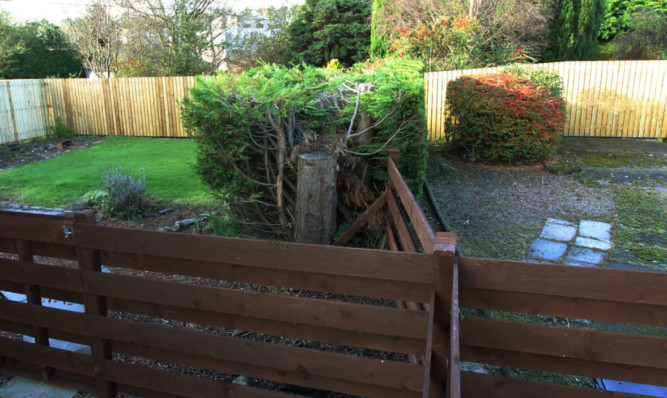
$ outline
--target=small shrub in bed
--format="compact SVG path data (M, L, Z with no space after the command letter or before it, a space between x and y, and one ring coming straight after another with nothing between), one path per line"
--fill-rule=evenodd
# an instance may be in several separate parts
M131 174L121 167L117 167L109 171L103 178L103 184L104 190L107 194L105 199L106 201L105 210L112 215L124 218L135 218L150 209L151 203L146 191L147 185L146 177L143 173Z
M511 164L523 162L532 162L546 159L551 155L564 124L565 103L561 95L562 87L554 78L541 73L520 76L510 73L499 73L474 76L464 76L449 83L447 89L447 102L445 112L446 131L454 145L464 150L469 157Z

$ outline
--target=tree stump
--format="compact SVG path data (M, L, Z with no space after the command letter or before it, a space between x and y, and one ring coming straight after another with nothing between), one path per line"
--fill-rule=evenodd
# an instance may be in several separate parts
M336 186L337 165L335 155L320 151L315 151L299 155L297 177L297 190L295 210L295 241L303 243L330 244L336 225L336 205L337 201Z

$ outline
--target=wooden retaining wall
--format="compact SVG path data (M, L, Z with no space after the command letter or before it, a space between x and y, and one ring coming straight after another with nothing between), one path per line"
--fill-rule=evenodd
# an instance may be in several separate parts
M559 73L563 79L567 104L566 122L563 132L564 136L596 137L650 138L654 139L667 138L667 61L576 61L525 65L530 68L542 68ZM444 122L447 82L464 75L473 75L500 72L502 67L425 73L427 121L430 140L447 139Z

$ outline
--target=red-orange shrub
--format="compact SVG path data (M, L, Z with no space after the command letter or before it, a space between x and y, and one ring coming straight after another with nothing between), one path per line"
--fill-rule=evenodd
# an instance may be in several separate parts
M543 85L509 73L501 73L475 76L464 76L449 83L447 89L447 100L445 112L446 131L453 143L463 149L472 157L507 163L530 162L548 158L564 125L565 102L561 96Z

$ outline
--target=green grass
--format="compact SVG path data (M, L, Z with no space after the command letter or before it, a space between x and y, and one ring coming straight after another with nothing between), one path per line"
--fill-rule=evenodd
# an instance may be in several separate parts
M87 192L101 187L102 178L110 168L120 166L132 173L143 168L148 182L148 193L160 201L177 204L204 205L211 203L213 199L207 188L202 184L193 167L196 160L196 144L191 139L161 139L137 137L107 137L92 147L64 154L60 157L7 170L0 172L0 199L30 205L53 207L64 207L80 199Z
M664 210L665 205L663 196L652 191L631 187L618 187L615 197L615 201L619 220L618 229L616 233L616 250L628 253L638 261L648 264L667 264L667 250L665 246L665 240L667 225L667 217Z

